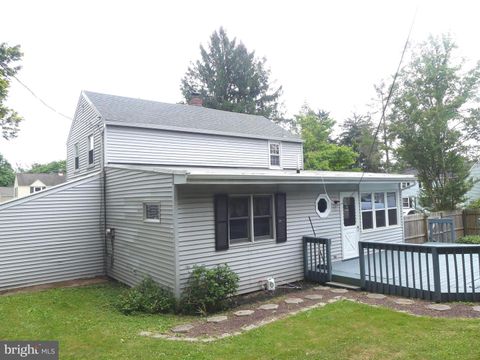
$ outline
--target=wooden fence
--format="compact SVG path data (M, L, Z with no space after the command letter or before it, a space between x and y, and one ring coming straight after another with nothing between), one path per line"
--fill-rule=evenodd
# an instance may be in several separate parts
M465 210L446 211L431 213L428 217L423 214L406 215L404 218L404 227L405 241L408 243L421 244L428 241L428 219L439 218L453 218L455 234L457 239L466 235L480 235L480 209L467 209Z

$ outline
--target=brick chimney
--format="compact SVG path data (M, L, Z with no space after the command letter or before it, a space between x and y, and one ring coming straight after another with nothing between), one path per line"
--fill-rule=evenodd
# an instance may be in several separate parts
M201 93L196 92L192 92L194 93L191 93L191 98L189 102L189 105L198 106L202 107L203 105L203 99L200 94Z

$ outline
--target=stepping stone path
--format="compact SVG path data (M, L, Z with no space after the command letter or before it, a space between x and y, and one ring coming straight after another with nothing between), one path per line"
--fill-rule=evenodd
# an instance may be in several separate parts
M303 299L299 298L287 298L286 300L285 298L285 303L288 304L299 304L303 302Z
M233 313L235 314L233 315L241 317L245 316L249 316L253 314L254 312L254 310L240 310Z
M382 294L378 294L372 293L374 294L367 294L367 298L374 299L385 299L386 297L386 296Z
M330 289L331 292L336 293L347 293L348 291L347 289L337 288L334 288Z
M183 324L185 325L180 325L175 327L171 329L172 332L177 333L186 333L192 329L193 329L194 326L190 324Z
M323 298L323 296L322 295L310 294L312 295L307 295L303 297L310 300L319 300Z
M326 290L330 290L331 288L327 286L319 286L315 287L312 289L322 291Z
M219 323L227 320L229 318L226 316L212 316L207 318L206 321L210 323Z
M274 310L278 309L279 305L277 304L266 304L262 305L257 309L262 310Z
M473 306L472 309L474 311L480 312L480 306Z
M413 305L414 303L414 301L409 299L398 299L394 300L395 303L399 305Z
M448 305L440 304L431 304L426 306L426 308L433 310L442 311L450 310L452 308Z

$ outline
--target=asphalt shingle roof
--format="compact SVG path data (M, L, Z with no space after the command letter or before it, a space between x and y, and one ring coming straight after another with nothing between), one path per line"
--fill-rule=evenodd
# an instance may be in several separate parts
M13 187L0 187L0 197L13 197L14 192Z
M244 114L206 108L205 107L180 104L171 104L159 102L84 91L85 94L102 116L107 123L126 126L140 126L148 128L166 128L192 132L206 132L227 134L246 137L259 137L273 139L282 139L292 141L301 141L299 136L293 134L279 126L263 116Z
M40 180L46 186L55 186L60 184L66 181L66 177L58 174L34 173L16 173L17 178L18 186L29 186L35 182L35 181Z

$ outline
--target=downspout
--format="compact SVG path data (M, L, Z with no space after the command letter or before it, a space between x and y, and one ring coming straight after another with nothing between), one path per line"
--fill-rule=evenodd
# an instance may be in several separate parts
M109 236L107 234L107 218L106 185L105 154L106 150L106 126L103 122L102 141L102 154L101 163L102 181L103 215L103 226L104 248L104 269L105 275L108 275L108 268L107 264L108 260L108 240ZM113 265L113 257L110 264ZM112 244L112 255L113 253L113 242Z

